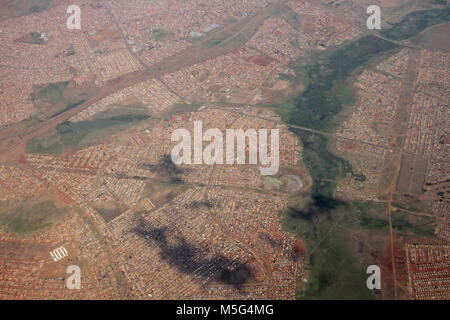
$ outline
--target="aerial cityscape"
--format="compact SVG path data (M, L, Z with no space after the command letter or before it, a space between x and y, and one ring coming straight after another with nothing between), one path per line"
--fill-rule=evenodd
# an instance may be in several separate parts
M359 300L450 300L450 36L450 0L0 0L0 300L82 299L159 300L310 300L350 299Z

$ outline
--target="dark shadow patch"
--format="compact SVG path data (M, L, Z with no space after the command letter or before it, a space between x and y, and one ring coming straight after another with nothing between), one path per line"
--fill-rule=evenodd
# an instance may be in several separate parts
M288 208L288 214L293 218L298 219L302 219L310 221L315 217L320 215L327 214L341 206L347 206L346 202L319 194L312 196L312 202L304 208L302 209L291 207Z
M190 208L194 209L204 207L208 208L208 209L213 207L213 205L208 201L199 201L198 200L191 202L189 205Z
M159 163L155 164L143 164L139 167L146 170L148 170L153 173L162 174L168 176L171 183L182 183L185 181L179 177L179 175L187 173L191 170L190 169L184 168L182 169L178 166L174 164L172 160L170 155L166 154L160 159Z
M246 283L248 279L252 276L250 269L245 265L242 264L233 270L231 270L227 268L221 271L219 275L218 280L229 285L237 286L238 287Z
M146 222L143 218L139 217L139 222L133 231L138 235L146 239L147 243L152 246L157 246L160 250L160 257L180 272L192 275L199 278L205 283L214 278L216 281L233 286L237 289L241 290L241 286L253 278L251 271L245 264L238 260L232 260L218 253L210 258L203 258L209 255L209 249L203 246L188 243L184 237L180 235L175 236L175 244L169 244L167 237L168 228L154 228Z

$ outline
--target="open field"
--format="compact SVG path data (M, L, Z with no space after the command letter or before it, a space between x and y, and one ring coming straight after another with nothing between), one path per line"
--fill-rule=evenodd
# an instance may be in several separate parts
M10 19L30 14L34 13L41 12L49 8L54 1L52 0L0 0L0 21L7 19Z
M157 28L152 30L152 37L157 41L164 41L173 36L173 32L169 30L161 28Z
M177 196L186 191L188 187L184 185L180 184L175 184L157 181L152 180L148 180L145 187L143 197L150 199L153 204L157 207L159 207L165 204Z
M388 223L385 218L386 206L369 202L365 203L361 202L349 203L325 197L316 197L311 203L302 208L289 208L283 215L283 221L284 227L306 241L307 245L307 251L310 256L310 281L303 289L298 292L298 298L303 299L375 299L373 293L368 290L365 283L366 278L365 269L367 263L381 263L377 258L383 254L383 245L386 241ZM383 290L383 295L390 296L389 290Z
M429 28L412 38L410 41L413 45L417 45L428 50L433 51L438 51L443 52L450 53L450 44L448 40L448 36L450 32L450 22L446 22Z
M111 200L102 202L98 204L93 202L92 206L95 210L99 212L99 213L105 221L107 223L119 216L128 209L124 204L113 199Z
M426 170L427 168L426 163L426 159L420 157L416 157L408 155L403 155L402 158L401 167L399 177L397 184L397 192L401 194L405 194L419 196L423 194L423 186L425 182Z
M30 98L38 113L31 117L37 117L43 121L48 120L64 113L81 105L94 94L95 90L93 86L87 85L77 86L72 80L63 82L49 83L45 85L36 86L36 87Z
M54 153L58 154L68 152L87 145L102 141L108 138L113 134L121 131L149 118L149 116L144 114L127 114L125 115L108 117L100 115L97 119L77 122L71 122L67 121L57 125L56 129L47 132L28 141L27 148L27 152L49 154Z
M392 213L392 228L399 233L407 234L432 238L434 235L435 223L436 219L431 216L423 216L419 214L415 215L405 211L401 209L398 209Z
M66 213L65 209L57 207L52 200L43 200L46 198L41 195L16 203L12 201L0 203L0 224L6 231L21 235L26 235L49 226L53 223L62 219Z

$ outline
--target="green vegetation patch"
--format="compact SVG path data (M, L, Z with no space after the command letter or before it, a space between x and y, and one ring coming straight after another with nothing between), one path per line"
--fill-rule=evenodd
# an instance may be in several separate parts
M107 118L100 118L92 120L75 122L66 121L57 125L54 133L50 134L50 138L42 135L27 141L27 152L31 153L50 154L60 154L77 148L87 144L96 142L109 137L114 133L129 127L141 121L148 119L149 115L139 114L130 114L128 115L114 116Z
M386 204L367 202L344 202L333 198L336 181L349 173L358 181L365 181L366 177L362 174L354 173L349 162L331 153L328 148L331 138L299 129L290 128L303 142L304 161L314 181L311 191L311 202L300 208L288 208L283 215L283 224L285 229L294 233L306 242L310 259L310 280L305 289L298 293L297 298L304 299L374 299L373 293L365 287L367 276L363 267L357 262L358 253L353 249L350 234L354 230L369 236L383 234L389 229ZM275 108L285 121L291 124L325 132L333 132L337 125L335 117L345 105L355 103L346 81L356 69L368 65L372 60L393 53L399 46L391 42L369 35L336 50L327 56L309 65L294 64L297 75L304 77L307 87L294 101L290 99L283 105ZM448 8L443 11L412 14L390 30L385 31L386 35L393 39L406 38L433 24L448 20ZM433 221L424 217L416 218L396 210L392 217L393 228L398 232L410 232L420 235L431 235ZM416 23L414 31L402 26Z
M84 103L85 101L84 99L80 99L72 102L67 103L62 109L55 113L51 115L51 118L61 114Z
M65 56L71 56L75 54L76 53L74 48L73 45L71 45L65 49L64 48L64 52Z
M308 132L294 128L292 131L302 140L304 149L303 153L304 157L304 161L309 170L311 176L315 179L326 179L335 180L352 171L351 165L348 161L341 158L328 151L328 142L329 138L325 136Z
M15 205L10 202L5 202L0 205L0 224L9 232L24 235L32 233L48 226L60 219L64 214L64 210L56 207L53 201L46 201L34 202L30 200L28 201L24 201Z
M38 13L44 11L49 8L52 3L52 0L16 0L12 1L0 1L0 11L1 13L0 17L0 21L6 19L11 18L15 18L26 15L34 13Z
M388 38L395 40L402 40L410 38L426 29L431 26L441 23L450 21L450 6L443 9L437 9L421 11L416 11L409 14L404 17L399 23L395 23L391 29L386 29L381 31L381 34Z
M410 211L421 212L423 211L423 208L419 208L413 205L406 205L398 203L393 203L393 207L394 206L398 208Z
M312 199L310 204L302 208L290 208L286 211L283 221L286 229L293 232L306 241L310 259L310 281L305 290L299 292L297 298L302 299L374 299L373 293L367 289L364 266L359 265L356 258L357 254L351 247L352 240L349 234L351 230L365 231L366 235L384 229L390 225L379 212L386 212L384 207L380 208L371 203L348 203L333 198L336 181L350 173L357 180L364 181L366 176L353 172L351 164L346 160L335 155L329 151L330 137L298 129L290 128L302 140L304 161L314 181L311 191ZM305 78L308 86L295 101L289 101L285 110L278 108L277 110L288 123L322 131L332 132L337 125L333 118L340 112L344 104L353 104L353 97L346 81L354 70L369 63L372 58L391 52L399 46L384 40L369 35L337 50L309 66L295 66L297 74Z
M18 2L23 2L27 1L27 2L31 3L31 7L29 9L25 14L38 13L46 10L50 5L52 1L53 0L31 0L33 1L26 0L22 0Z
M297 299L374 299L373 293L366 286L365 266L360 265L356 259L357 253L351 246L352 240L349 233L353 229L361 229L361 223L358 217L359 209L351 203L348 203L325 196L313 196L312 202L302 208L289 208L285 211L283 220L284 228L305 240L310 258L310 280L304 289L297 293ZM366 203L366 207L370 207L372 203Z
M373 36L367 36L336 51L329 56L312 65L299 67L306 75L309 81L308 88L299 96L294 108L286 119L289 123L313 129L331 132L336 126L332 118L341 111L343 103L352 101L351 92L346 86L345 81L352 71L365 64L372 58L380 55L396 48L395 44Z
M203 45L203 47L207 48L211 48L219 45L223 43L227 39L231 36L225 32L222 33L219 33L219 34L212 38L207 40Z
M37 97L33 97L33 100L39 99L39 100L53 104L56 104L60 102L63 98L63 96L64 90L69 83L67 80L66 82L64 82L50 83L40 89L38 95L37 93Z
M405 212L401 210L397 210L392 213L392 226L397 232L404 233L409 233L419 236L434 237L434 226L435 218L433 217L415 215Z
M21 122L24 126L25 127L30 127L32 126L43 122L44 121L40 119L35 115L33 115L21 121Z
M321 195L314 195L311 202L301 207L294 208L290 207L283 214L283 227L305 241L310 259L310 280L306 286L296 294L298 299L374 299L373 293L364 285L367 278L365 271L365 265L360 264L360 254L355 248L356 240L351 237L352 232L356 232L362 240L387 235L389 231L389 222L387 214L387 204L368 201L357 201L347 202ZM412 215L398 210L392 213L392 224L395 232L401 234L412 234L418 236L432 237L434 232L434 217Z
M358 201L353 201L352 205L357 216L360 226L365 229L371 231L389 231L389 225L387 204L383 203L377 203Z
M169 30L162 28L156 28L152 30L152 38L157 41L163 41L173 36L173 32L170 30Z
M346 81L342 79L341 79L334 81L332 87L329 94L337 98L339 102L343 105L351 105L355 103L355 100L351 91Z
M31 32L29 35L29 37L26 42L28 43L35 44L44 44L45 42L45 41L42 37L41 33L35 32Z

